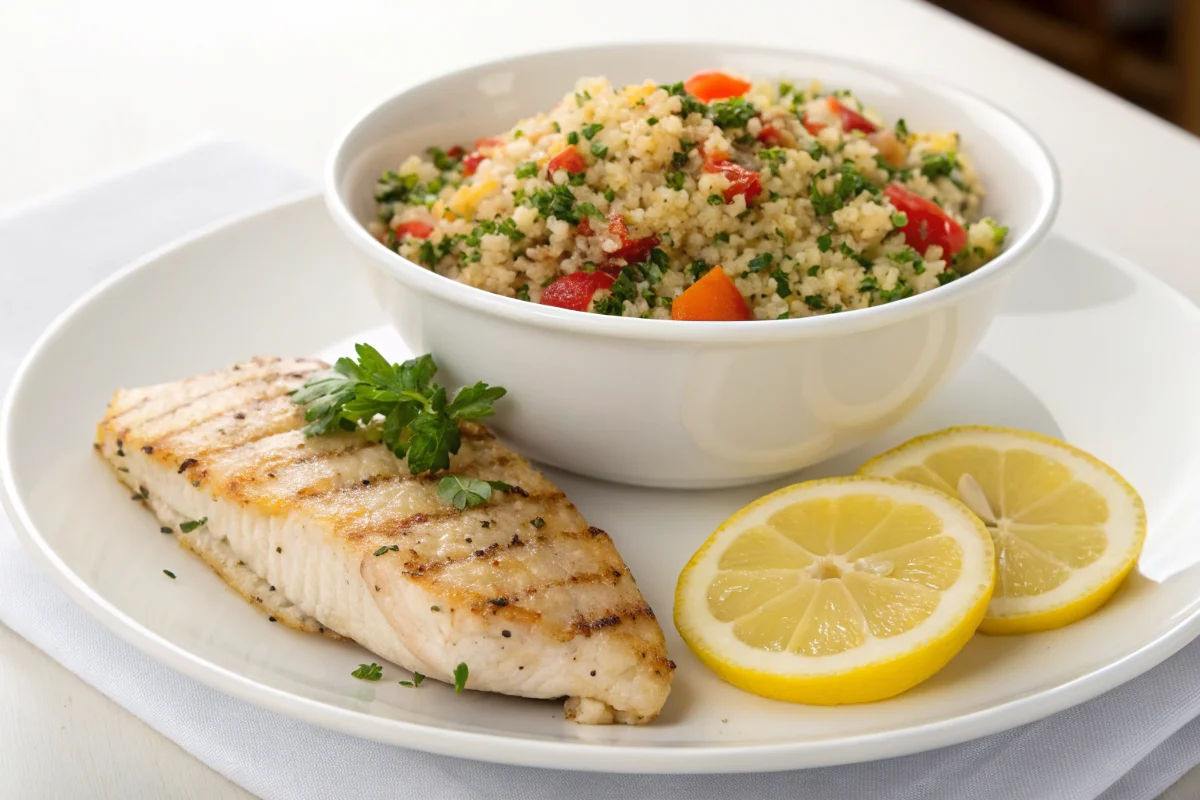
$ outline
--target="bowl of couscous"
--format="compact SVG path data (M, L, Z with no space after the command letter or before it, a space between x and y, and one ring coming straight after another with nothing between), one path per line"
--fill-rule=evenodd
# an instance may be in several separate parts
M597 47L519 57L458 72L405 91L372 109L349 129L330 160L326 198L336 222L362 252L374 290L399 331L414 349L432 351L450 374L482 376L508 387L513 401L496 426L536 460L598 477L643 485L695 487L743 483L796 470L844 451L903 417L951 375L976 346L1003 299L1008 277L1050 227L1058 202L1058 179L1050 154L1024 126L983 99L933 80L827 56L727 45L671 44Z

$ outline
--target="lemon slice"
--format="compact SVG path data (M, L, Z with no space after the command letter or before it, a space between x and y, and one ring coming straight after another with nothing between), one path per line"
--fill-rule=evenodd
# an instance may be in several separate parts
M921 483L958 497L985 522L995 543L997 579L993 597L980 631L996 634L1019 633L1053 629L1081 619L1099 608L1116 590L1137 561L1145 537L1145 510L1139 495L1120 475L1099 460L1062 442L1030 432L990 427L957 427L915 439L868 462L859 473Z
M978 518L954 498L926 487L882 479L857 477L814 481L790 486L763 497L727 519L690 560L682 572L676 589L675 625L691 650L723 679L753 693L789 701L826 705L875 701L893 696L930 677L950 660L973 634L986 608L995 579L992 540Z

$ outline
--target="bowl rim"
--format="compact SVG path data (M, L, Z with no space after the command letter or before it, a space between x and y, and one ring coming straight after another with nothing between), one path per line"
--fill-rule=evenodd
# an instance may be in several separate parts
M696 41L652 41L542 49L476 63L443 73L407 87L370 106L344 128L325 164L324 193L328 210L341 231L387 273L409 287L485 315L552 330L602 338L691 343L751 343L848 334L876 328L929 313L976 292L1020 263L1051 229L1061 203L1061 178L1056 162L1042 139L1015 115L978 94L941 79L904 68L812 50ZM981 106L1007 120L1033 147L1049 180L1037 182L1044 191L1032 225L994 259L973 272L943 286L899 301L844 313L780 320L724 321L680 321L618 317L572 311L506 297L447 278L408 260L378 242L352 214L341 190L344 171L360 151L348 152L347 144L376 117L408 95L436 83L477 73L570 54L633 52L648 50L705 48L821 61L891 80L899 79Z

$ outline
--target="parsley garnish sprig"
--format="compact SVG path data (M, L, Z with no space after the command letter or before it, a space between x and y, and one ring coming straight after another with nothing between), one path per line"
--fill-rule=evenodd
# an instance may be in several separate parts
M340 358L331 371L311 381L292 393L293 402L305 406L306 436L322 435L339 429L353 431L383 417L379 433L382 442L399 458L407 457L410 471L414 475L448 469L451 456L462 447L458 421L486 418L494 414L493 404L506 394L506 389L481 382L462 388L450 399L446 390L432 380L438 369L431 355L426 354L400 364L389 363L374 347L358 343L355 347L358 359Z

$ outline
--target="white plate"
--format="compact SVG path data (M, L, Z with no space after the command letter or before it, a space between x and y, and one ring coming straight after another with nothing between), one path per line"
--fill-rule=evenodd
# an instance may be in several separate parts
M431 682L414 691L396 684L408 675L388 664L381 683L358 682L349 673L370 655L356 646L273 626L170 537L113 479L89 445L112 389L175 379L258 354L318 354L381 322L356 273L357 257L314 198L290 203L190 240L126 270L74 305L37 344L15 381L0 427L0 463L7 509L30 552L77 602L123 638L170 666L231 695L311 723L395 744L459 756L556 768L659 772L705 772L785 769L888 757L960 742L1046 716L1133 678L1183 646L1200 630L1199 502L1193 490L1200 475L1200 382L1194 359L1200 348L1200 314L1191 304L1134 267L1061 238L1050 239L1014 281L1010 299L978 354L949 386L883 439L803 474L807 477L852 471L868 456L911 435L958 423L992 423L1024 427L1067 439L1114 465L1143 493L1151 528L1139 571L1107 608L1066 630L1015 638L977 637L941 674L899 698L863 707L815 708L764 700L724 684L692 658L669 624L675 576L695 548L726 515L775 485L691 493L621 487L548 470L592 522L610 531L666 629L668 647L679 668L673 692L660 720L647 727L584 727L563 721L560 704L464 693Z

